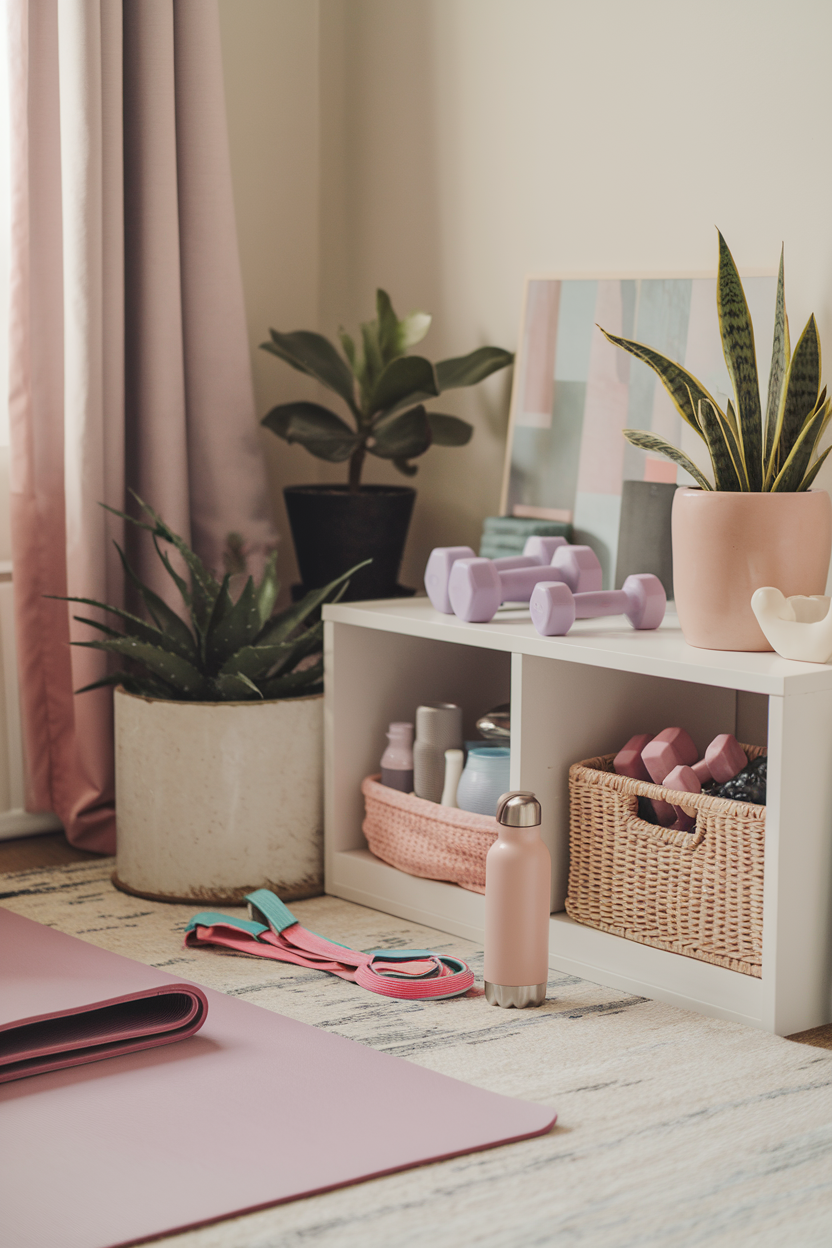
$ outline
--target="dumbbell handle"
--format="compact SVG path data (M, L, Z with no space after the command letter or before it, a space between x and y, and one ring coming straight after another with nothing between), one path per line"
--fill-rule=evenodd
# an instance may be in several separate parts
M588 575L586 571L571 567L561 554L560 548L552 555L552 564L506 570L499 569L503 602L528 602L537 584L543 582L563 582L573 591L577 590L582 578ZM563 549L589 557L600 582L601 572L597 560L588 547L578 546L568 547L564 542ZM583 598L604 597L606 591L588 590L576 593L576 601ZM616 594L624 591L611 591Z
M500 571L485 558L455 561L448 582L448 597L451 608L458 617L470 623L482 623L492 619L500 604L509 601L528 602L536 585L541 582L563 582L563 573L554 568L537 565Z
M532 556L503 556L493 559L492 562L497 570L501 573L517 569L536 568L540 568L540 561Z
M537 584L543 582L563 582L565 578L562 571L553 567L536 564L532 567L517 567L506 571L500 570L500 582L503 602L527 602Z
M500 572L521 568L548 566L558 549L568 544L563 537L548 537L532 536L525 543L523 554L515 556L500 556L491 560L495 567Z
M581 619L620 614L625 613L628 606L628 595L622 590L601 590L597 591L581 592L574 595L576 618Z

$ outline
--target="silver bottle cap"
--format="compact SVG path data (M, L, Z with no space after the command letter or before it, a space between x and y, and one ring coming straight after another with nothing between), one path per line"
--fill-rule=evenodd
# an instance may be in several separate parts
M496 820L502 825L514 827L529 827L541 825L541 807L532 791L513 791L503 794L499 799L496 812Z

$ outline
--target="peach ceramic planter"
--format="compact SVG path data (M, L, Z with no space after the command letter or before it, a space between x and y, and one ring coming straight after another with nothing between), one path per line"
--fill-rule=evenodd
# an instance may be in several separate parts
M717 650L760 651L772 650L750 607L752 593L764 586L775 586L787 596L824 594L832 549L832 502L827 491L817 490L795 493L738 493L680 487L675 494L672 513L673 575L676 606L685 640L692 646Z

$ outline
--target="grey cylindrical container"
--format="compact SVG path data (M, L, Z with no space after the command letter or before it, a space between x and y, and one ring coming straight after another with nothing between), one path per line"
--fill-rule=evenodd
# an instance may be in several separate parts
M539 1005L545 1000L548 976L548 948L551 860L548 850L540 838L541 808L533 793L526 791L512 791L501 796L497 809L498 836L486 856L484 977L485 997L490 1004L507 1008L522 1008Z
M416 711L416 738L413 749L414 765L414 791L417 796L437 803L441 802L445 772L445 749L462 749L462 709L459 705L450 703L436 703L419 706Z

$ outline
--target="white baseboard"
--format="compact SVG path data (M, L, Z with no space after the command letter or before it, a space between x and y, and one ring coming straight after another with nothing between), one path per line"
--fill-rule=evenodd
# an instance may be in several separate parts
M32 814L22 809L12 809L0 813L0 841L37 835L53 831L61 831L63 826L59 818L51 813Z

